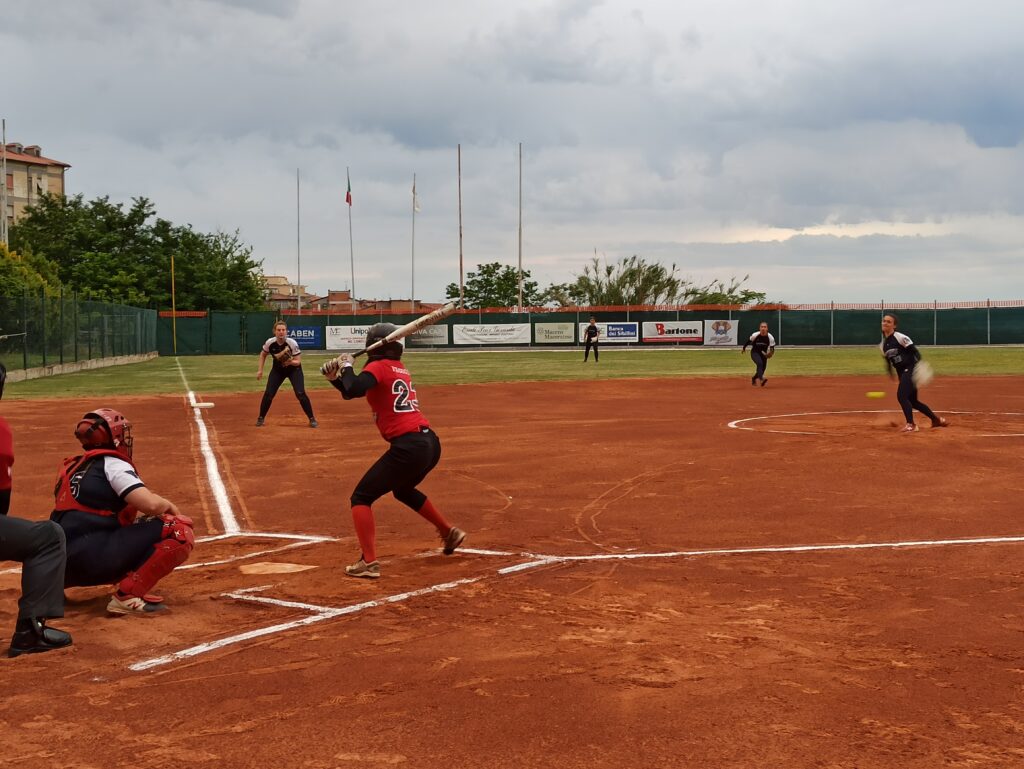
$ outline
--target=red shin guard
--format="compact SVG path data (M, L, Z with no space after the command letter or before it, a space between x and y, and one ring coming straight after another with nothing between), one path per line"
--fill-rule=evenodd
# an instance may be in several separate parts
M194 546L194 536L189 519L184 517L163 516L165 523L163 528L161 541L154 545L154 552L138 570L129 573L116 584L117 590L124 594L141 597L145 596L158 582L175 568L185 562Z

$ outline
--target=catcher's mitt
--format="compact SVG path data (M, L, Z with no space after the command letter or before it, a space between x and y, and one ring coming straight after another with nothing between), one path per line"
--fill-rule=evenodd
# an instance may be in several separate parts
M293 355L291 348L286 346L286 347L277 353L274 353L273 356L277 362L283 365L287 364L292 359Z

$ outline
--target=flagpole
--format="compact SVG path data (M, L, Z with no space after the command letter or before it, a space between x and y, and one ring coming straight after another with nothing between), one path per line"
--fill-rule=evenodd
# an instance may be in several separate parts
M458 189L458 210L459 232L459 303L460 310L464 308L463 265L463 235L462 212L461 179L461 144L457 144L457 167Z
M416 176L414 172L413 176L412 197L412 242L411 265L411 294L410 299L411 305L411 309L415 310L415 264L414 260L415 252L415 225L416 203Z
M301 314L301 238L300 215L300 173L298 167L296 170L296 198L297 250L297 265L296 306L297 314Z
M519 146L519 214L518 239L518 270L519 274L518 287L518 309L521 313L523 305L523 284L522 261L522 144L520 141Z
M176 309L175 280L174 255L171 253L170 258L171 286L172 302L172 328L173 350L174 354L177 355L176 320Z
M350 261L351 281L350 298L354 314L356 310L354 275L354 256L352 226L352 208L351 185L350 181L349 168L346 167L347 190L346 197L346 202L348 205L348 213L350 244Z

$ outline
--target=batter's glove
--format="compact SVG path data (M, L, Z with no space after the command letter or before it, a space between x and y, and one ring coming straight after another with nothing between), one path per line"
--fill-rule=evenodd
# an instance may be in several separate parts
M332 358L320 366L320 372L325 376L332 377L336 375L340 369L340 364L337 358Z

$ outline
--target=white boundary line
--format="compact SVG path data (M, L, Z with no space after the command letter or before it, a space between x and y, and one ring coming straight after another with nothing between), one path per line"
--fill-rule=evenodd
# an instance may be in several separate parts
M218 507L224 532L228 534L238 534L241 530L230 503L227 492L219 472L217 461L209 441L209 437L203 416L203 410L197 407L195 395L191 389L180 363L180 359L176 358L176 364L193 411L193 415L199 434L201 452L205 460L208 480Z
M899 410L891 409L882 410L855 410L804 412L758 416L734 420L726 425L730 428L742 430L780 434L818 435L827 434L819 431L792 431L742 426L743 423L769 419L777 419L793 417L846 414L899 414ZM942 413L965 415L1016 416L1024 416L1022 412L988 412L966 411L943 411ZM1023 437L1024 433L1003 433L1001 434L980 434L975 437Z
M220 595L238 600L310 612L311 616L251 630L132 664L128 668L135 672L148 670L258 638L283 632L389 604L402 602L428 594L448 591L484 580L486 575L466 578L342 607L329 607L281 600L253 594L270 588L266 586L238 590ZM824 552L1016 543L1024 543L1024 536L932 540L913 540L882 543L860 543L821 545L802 545L691 550L660 553L632 553L567 556L518 553L528 561L496 570L494 574L504 576L543 566L564 563L618 560L656 559L727 555ZM498 556L511 556L516 554L499 551L467 549L459 552Z

